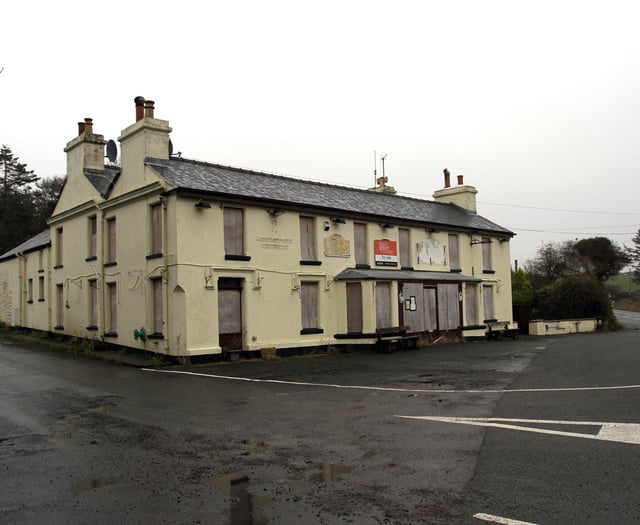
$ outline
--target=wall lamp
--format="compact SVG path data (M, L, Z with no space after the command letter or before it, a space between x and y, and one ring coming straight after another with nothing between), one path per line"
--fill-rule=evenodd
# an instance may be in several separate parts
M195 203L195 207L197 208L204 209L209 209L211 208L211 204L207 201L200 199Z
M330 217L330 219L333 223L342 224L346 224L346 222L344 218L340 217Z
M285 210L277 208L270 208L266 210L268 214L272 216L273 217L277 217L283 215L285 212Z

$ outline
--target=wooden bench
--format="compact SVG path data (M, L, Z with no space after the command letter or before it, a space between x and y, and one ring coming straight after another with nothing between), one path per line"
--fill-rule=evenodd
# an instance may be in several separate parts
M407 335L408 327L404 326L399 326L397 327L389 327L376 329L376 350L389 353L399 348L417 348L417 344L419 337L418 335Z
M487 334L486 332L487 339L502 340L505 336L513 339L517 339L519 335L519 329L516 327L511 327L509 322L503 321L485 321L487 326Z

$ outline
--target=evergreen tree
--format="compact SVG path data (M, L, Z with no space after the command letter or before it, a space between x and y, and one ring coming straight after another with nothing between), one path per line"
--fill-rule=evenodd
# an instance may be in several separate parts
M636 282L640 282L640 228L632 239L633 246L626 248L627 254L631 265L633 270L633 280Z

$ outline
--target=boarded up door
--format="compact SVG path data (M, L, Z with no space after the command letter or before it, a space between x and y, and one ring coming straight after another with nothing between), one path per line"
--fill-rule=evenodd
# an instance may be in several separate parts
M452 331L457 330L460 326L459 301L458 299L459 289L459 284L437 284L439 331L445 331L447 330Z
M437 296L435 287L424 287L423 290L424 314L425 330L430 332L437 330L438 326L437 309Z
M425 330L425 312L423 292L423 287L422 283L405 283L402 288L403 300L401 307L403 314L403 324L409 327L408 332L421 332Z
M390 283L386 282L376 282L376 328L386 328L392 326L391 317L391 298L390 289L391 291Z
M243 346L242 335L242 305L241 301L242 291L242 279L219 279L218 284L218 311L219 333L219 344L223 351L242 350Z

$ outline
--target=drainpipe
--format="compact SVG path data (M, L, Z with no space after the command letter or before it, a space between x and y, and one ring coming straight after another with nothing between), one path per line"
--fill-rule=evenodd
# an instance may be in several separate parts
M105 220L106 211L101 209L100 220L100 226L98 231L100 232L99 244L100 250L99 254L98 265L102 265L102 269L99 273L99 278L97 282L99 283L98 298L99 317L98 322L99 322L98 333L102 334L102 338L104 341L104 335L106 331L106 318L105 293L105 287L104 256L105 248L104 243L106 218Z
M170 329L169 316L169 293L168 254L168 222L167 197L161 197L161 202L163 214L162 220L163 234L163 283L165 308L164 323L165 325L163 330L165 347L165 352L169 354Z

